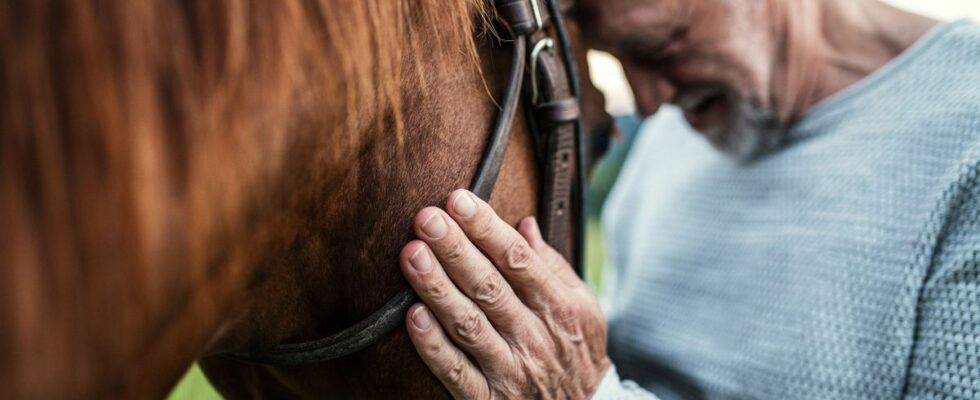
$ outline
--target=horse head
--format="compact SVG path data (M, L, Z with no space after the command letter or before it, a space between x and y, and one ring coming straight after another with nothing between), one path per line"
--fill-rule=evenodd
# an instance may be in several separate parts
M480 159L509 67L508 53L493 45L492 8L481 0L238 2L149 1L60 4L46 1L0 5L0 53L4 70L0 77L0 184L1 258L9 268L0 315L0 369L0 387L10 387L14 398L75 393L83 396L163 394L197 357L214 385L228 396L333 394L339 397L434 397L447 395L417 357L405 333L399 329L363 351L337 360L300 367L273 367L231 360L220 354L318 338L349 326L372 312L405 285L396 263L399 247L411 239L410 217L423 206L441 204L450 190L467 186ZM491 204L511 223L536 212L539 176L523 114L518 113ZM588 125L606 126L601 95L587 84L584 113ZM580 68L585 72L584 51L578 51Z

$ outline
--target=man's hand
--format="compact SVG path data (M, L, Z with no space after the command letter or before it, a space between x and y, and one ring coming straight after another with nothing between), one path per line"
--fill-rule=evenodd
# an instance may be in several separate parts
M415 217L415 230L420 240L411 241L401 251L401 263L404 275L426 304L415 304L408 312L408 332L418 352L429 367L456 398L479 399L517 398L585 398L591 395L610 365L606 350L606 323L594 294L576 275L559 253L545 243L533 218L522 220L517 231L497 217L489 205L468 191L458 190L451 195L445 211L434 207L424 209Z

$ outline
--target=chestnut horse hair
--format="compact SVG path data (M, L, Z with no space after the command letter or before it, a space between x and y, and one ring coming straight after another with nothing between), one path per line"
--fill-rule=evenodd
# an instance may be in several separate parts
M281 1L107 0L71 1L35 0L0 2L0 266L0 385L11 397L86 397L163 395L216 335L227 312L257 278L256 258L264 262L269 246L281 246L303 224L297 212L309 182L327 186L341 181L350 171L344 169L382 134L404 139L405 90L425 91L439 83L426 80L433 68L480 69L476 43L490 18L486 3L479 0L311 0ZM311 164L337 167L296 173Z

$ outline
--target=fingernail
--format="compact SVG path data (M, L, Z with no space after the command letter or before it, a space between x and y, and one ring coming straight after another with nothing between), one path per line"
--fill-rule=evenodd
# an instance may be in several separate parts
M448 228L440 213L434 213L423 223L422 228L423 232L432 239L441 239L446 233Z
M430 271L432 266L432 261L430 256L428 252L424 246L421 246L409 259L411 265L416 271L424 273Z
M458 191L453 203L453 208L458 215L465 218L472 216L477 212L477 205L470 195L464 191Z
M422 331L426 331L431 325L431 318L425 307L420 307L415 310L412 316L413 323L418 330Z

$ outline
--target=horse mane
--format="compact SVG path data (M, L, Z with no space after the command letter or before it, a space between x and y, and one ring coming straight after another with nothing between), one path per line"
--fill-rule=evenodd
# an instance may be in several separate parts
M52 382L66 383L76 393L89 393L99 373L96 363L118 368L132 361L132 354L159 339L151 336L162 327L146 315L179 313L168 296L180 297L185 304L203 300L191 296L195 282L213 281L214 248L239 236L253 204L267 202L261 190L281 170L296 140L332 144L316 159L339 160L374 139L356 132L401 135L405 92L427 87L422 70L477 65L475 35L485 30L489 11L484 0L398 0L206 1L180 0L56 1L6 1L0 4L0 222L0 260L5 270L0 291L0 387L28 390L70 392ZM217 256L235 260L234 252Z

